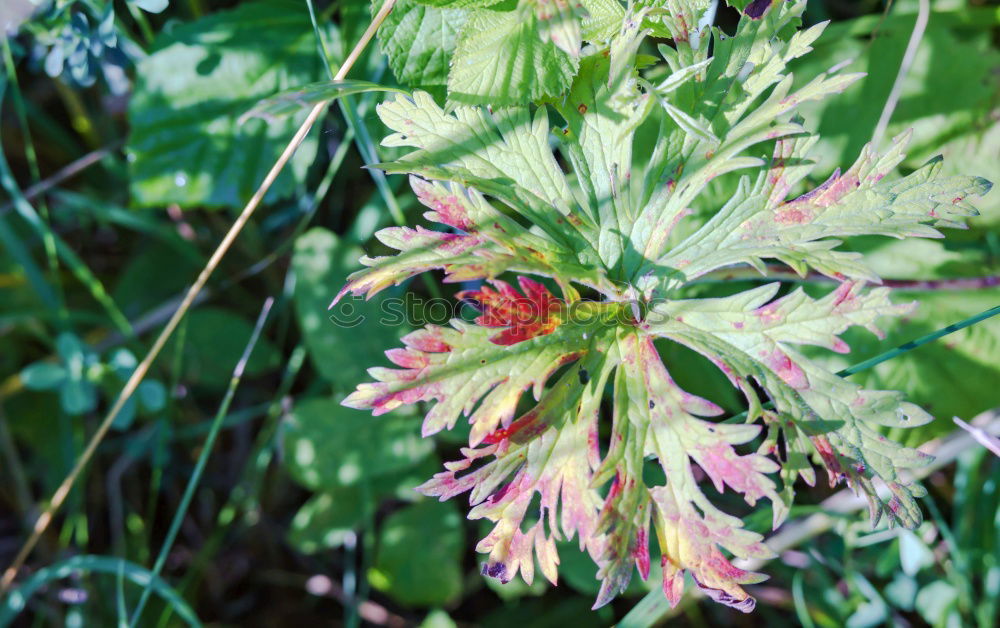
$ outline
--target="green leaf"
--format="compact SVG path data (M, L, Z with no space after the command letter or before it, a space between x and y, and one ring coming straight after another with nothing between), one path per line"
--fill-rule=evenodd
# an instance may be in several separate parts
M118 378L122 380L127 380L138 364L138 360L132 352L125 348L119 348L112 352L108 357L107 364Z
M66 380L67 376L66 370L62 365L53 363L43 362L36 362L22 369L20 376L21 381L28 390L49 390L57 388Z
M1000 60L1000 54L990 40L989 29L994 20L989 9L969 7L947 11L935 7L909 70L904 77L899 101L887 130L889 137L913 128L916 165L937 154L942 143L961 134L980 135L982 122L987 122L999 80L992 71ZM901 62L917 18L915 6L890 12L883 21L875 15L830 24L828 35L818 42L814 53L793 64L796 77L808 76L845 61L851 61L850 70L867 72L868 77L861 88L836 100L810 107L807 115L818 122L823 154L841 161L852 158L869 139L868 135L877 122L898 74ZM963 64L947 69L938 53L944 49L963 59ZM877 23L878 36L871 40L872 30Z
M914 532L909 530L901 530L899 534L899 545L900 563L904 574L913 577L922 569L935 563L934 554Z
M459 33L468 16L468 11L450 5L469 4L460 2L450 3L442 2L429 6L413 0L400 0L378 30L378 40L380 48L387 58L394 75L401 84L413 87L445 86L447 82L447 76ZM377 12L381 6L381 2L372 2L372 12Z
M462 29L455 51L448 79L448 102L459 104L490 104L497 107L515 105L547 96L556 97L568 88L577 68L577 60L549 40L543 39L540 22L531 8L526 6L510 12L479 10L470 16Z
M296 239L291 266L296 278L294 300L297 319L302 330L311 360L322 375L340 390L349 390L364 379L366 366L376 360L407 329L401 300L374 299L370 301L349 298L330 310L330 303L337 290L346 283L349 272L359 267L358 258L362 252L361 248L343 241L330 231L317 226Z
M214 388L224 388L229 382L230 377L245 348L246 340L252 332L253 326L249 321L229 310L215 307L202 307L191 312L188 316L186 335L183 345L183 360L182 367L186 380L198 385ZM255 377L276 367L280 362L279 352L267 338L261 338L246 364L244 373L246 377ZM176 339L168 342L166 349L170 353L176 351L177 343Z
M339 81L328 81L313 83L283 91L259 102L239 118L239 123L244 124L252 118L259 118L273 124L277 119L298 113L319 103L333 100L354 94L372 92L391 92L406 93L399 89L380 85L368 81L354 80L343 80Z
M453 504L423 501L396 512L386 519L380 531L374 564L368 575L370 583L402 604L428 606L447 604L457 598L462 593L462 573L460 559L463 553L464 537L461 517Z
M315 495L299 509L292 521L288 537L290 542L299 551L306 554L313 554L323 550L334 549L342 546L346 539L372 516L376 503L359 484L348 487L330 487Z
M421 623L419 628L457 628L457 624L448 614L448 613L440 609L436 609L431 611Z
M144 410L151 413L155 413L164 408L167 400L167 392L165 387L161 382L153 380L146 380L140 384L136 391L136 397Z
M130 138L126 150L131 165L133 203L141 207L160 207L173 202L185 207L236 207L246 203L306 115L302 114L268 124L256 119L240 125L237 118L261 100L279 92L320 79L324 72L305 4L291 0L246 2L231 10L219 12L161 34L152 53L137 65L137 84L129 105ZM289 195L312 162L316 151L315 135L308 137L269 191L267 202Z
M151 13L160 13L166 9L169 5L170 0L129 0L141 9Z
M416 4L440 8L486 8L506 1L504 0L414 0Z
M112 423L112 428L118 431L124 431L129 429L132 425L136 416L136 412L137 402L135 396L127 400Z
M915 579L903 573L897 572L894 576L892 581L885 588L884 593L887 599L896 607L907 611L913 610L915 599L918 592L918 586Z
M581 0L587 14L583 19L581 24L583 38L589 41L607 41L619 32L625 17L625 11L618 0Z
M860 78L857 74L818 73L796 90L786 64L809 52L823 24L795 33L805 2L757 3L730 38L693 30L703 0L678 0L641 6L626 17L606 48L588 48L570 89L551 105L565 126L551 133L548 106L484 107L442 111L425 92L381 105L379 115L392 131L383 144L414 149L381 168L422 177L411 182L430 219L453 229L447 233L402 227L379 234L398 256L363 260L370 268L354 275L343 293L370 294L425 270L444 268L448 280L486 279L488 283L455 295L481 312L474 324L460 319L411 333L387 356L400 368L375 368L343 405L381 414L402 406L425 404L424 436L469 421L469 446L419 490L442 500L469 492L470 517L494 524L476 550L489 555L482 572L504 583L519 575L530 585L537 570L556 583L559 541L575 540L598 567L597 608L627 588L635 571L649 577L651 531L660 547L663 592L672 607L679 603L688 573L711 599L748 613L756 603L743 587L765 579L734 562L771 556L760 535L720 506L733 501L709 496L732 491L750 506L767 498L777 528L789 513L798 479L815 484L814 463L827 468L831 486L844 481L869 501L870 518L914 528L920 523L922 488L905 473L926 464L930 457L882 433L922 426L933 417L894 391L863 388L805 353L808 346L844 354L850 349L840 336L856 325L878 334L880 318L907 314L913 305L893 303L886 288L867 289L862 280L879 280L858 252L834 250L849 236L942 237L941 227L960 227L975 211L966 198L988 192L990 183L973 176L942 176L938 160L899 179L892 175L904 158L902 140L882 155L867 147L853 167L789 201L815 167L808 150L817 142L798 115L798 106L841 92ZM666 365L657 345L669 340L699 353L714 365L748 407L745 424L717 420L721 407L680 388L671 375L687 363ZM803 275L815 269L834 280L834 289L819 297L773 284L744 290L740 282L715 289L697 280L712 270L743 264L767 274L763 259L776 259ZM637 76L647 17L672 35L675 47L662 50L670 73L653 84ZM852 621L862 623L887 610L872 586L855 577L868 602ZM518 276L520 291L495 276L509 270L555 279L562 299L537 280ZM697 203L717 212L705 223L690 215ZM714 485L711 494L699 487L699 475ZM495 27L513 14L494 13ZM477 47L483 57L504 48ZM762 391L775 408L765 412ZM582 300L574 284L590 289ZM643 139L659 125L654 142Z
M374 419L345 409L334 401L325 399L307 399L296 404L284 425L283 445L289 470L300 483L314 490L363 485L380 476L400 471L416 465L432 451L433 443L420 439L414 430L415 420L408 416L394 415L380 419Z
M97 392L94 386L89 382L81 380L69 379L59 388L61 406L66 413L72 415L80 415L90 412L96 408L97 402Z
M921 588L916 597L915 604L916 610L928 624L939 626L945 625L946 619L959 598L959 593L951 583L943 580L937 580Z

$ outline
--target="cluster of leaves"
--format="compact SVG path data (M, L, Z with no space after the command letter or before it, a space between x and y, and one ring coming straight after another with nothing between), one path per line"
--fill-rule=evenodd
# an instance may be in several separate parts
M44 70L51 77L62 77L71 85L85 87L92 86L101 76L114 93L123 93L129 88L124 72L134 59L143 56L139 47L120 31L116 24L116 14L113 2L96 0L52 0L44 5L35 18L26 25L32 34L40 55L44 57ZM145 11L159 13L167 7L169 0L128 0L132 4Z
M139 364L136 358L128 349L120 348L110 353L104 362L74 334L66 332L60 335L55 342L60 363L46 362L35 362L21 371L20 378L28 390L58 390L61 408L68 414L76 416L93 411L97 405L99 388L104 390L109 399L113 399L121 387ZM141 383L137 389L135 398L129 400L123 408L114 425L115 429L127 429L134 420L138 407L145 413L153 414L163 409L166 401L166 390L161 382L151 379Z
M737 518L717 508L697 484L701 475L740 494L750 507L767 498L776 528L788 514L797 478L815 482L810 460L825 466L832 484L843 481L868 498L870 517L911 528L919 526L921 487L906 480L905 472L927 463L927 456L884 437L879 429L921 426L933 417L895 392L867 389L842 379L799 347L814 346L845 354L850 348L839 336L854 325L880 335L877 319L909 312L913 304L893 304L860 254L839 249L840 239L864 235L933 238L978 212L965 200L990 190L985 178L940 175L939 158L901 178L891 176L903 159L907 136L898 137L883 155L866 145L854 165L802 194L816 140L798 116L800 106L841 92L861 75L822 72L795 89L786 65L809 52L825 25L795 31L805 2L750 2L733 36L700 25L707 1L636 2L611 28L580 28L569 6L523 18L541 5L527 1L505 11L474 3L458 37L447 84L453 111L442 110L426 91L392 98L377 111L392 132L382 145L413 149L380 169L409 174L418 199L430 210L425 217L448 231L393 226L376 234L395 256L368 258L340 294L370 295L427 270L444 269L447 281L487 280L494 285L459 294L483 313L474 325L457 319L449 327L429 326L403 338L406 347L386 353L398 369L372 368L376 383L360 385L344 404L380 413L427 401L424 436L453 428L462 416L471 424L468 447L420 490L443 500L469 491L472 517L495 524L476 549L489 554L483 573L507 582L519 572L530 584L537 566L552 583L557 577L556 541L574 538L599 566L598 608L626 588L636 567L644 579L650 572L650 525L658 541L665 595L673 606L682 596L685 571L713 599L749 613L755 602L741 587L764 577L736 567L722 550L740 559L767 557L770 550ZM655 344L665 338L708 357L743 395L749 409L742 423L712 421L723 409L678 387ZM816 299L800 289L780 295L778 283L723 297L690 298L692 283L719 269L746 263L766 276L766 260L776 260L803 276L812 271L833 280L837 288ZM726 201L698 228L685 228L685 218L712 181L738 172ZM636 53L650 34L672 39L674 47L660 46L666 72L638 71L651 62ZM504 272L548 278L562 291L560 299L534 279L519 277L521 292L496 278ZM562 79L551 82L482 65L508 62ZM647 484L646 459L658 462L666 481ZM657 134L649 154L633 151L644 132ZM514 93L480 78L511 75ZM568 174L549 147L553 137ZM594 21L605 14L584 2ZM549 113L561 122L553 134ZM884 501L876 482L890 491Z

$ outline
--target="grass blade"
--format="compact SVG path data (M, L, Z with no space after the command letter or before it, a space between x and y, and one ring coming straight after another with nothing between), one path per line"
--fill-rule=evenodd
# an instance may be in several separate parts
M152 573L155 577L159 577L190 505L226 416L251 354L260 336L274 301L271 296L265 302L252 333L241 357L234 369L232 377L219 408L214 418L202 449L179 505L172 519L168 532L155 562ZM129 623L130 626L136 626L151 593L151 588L147 586L144 590Z
M155 592L190 626L202 626L192 609L166 582L143 567L122 559L113 557L89 555L76 556L39 570L8 594L0 603L0 627L9 625L26 606L29 599L44 586L53 581L71 576L82 571L84 572L119 575L133 583Z

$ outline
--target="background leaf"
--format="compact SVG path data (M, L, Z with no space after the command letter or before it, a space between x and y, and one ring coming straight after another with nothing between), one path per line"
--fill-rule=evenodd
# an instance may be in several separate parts
M488 104L498 106L519 104L546 96L556 96L569 87L579 63L550 41L542 41L538 21L533 12L522 8L514 11L480 10L471 15L462 30L455 52L448 80L448 97L450 102L467 105Z
M416 428L417 418L396 413L377 419L343 407L332 400L322 399L308 399L297 403L283 427L283 445L289 470L296 479L305 486L316 489L362 485L376 478L415 466L433 450L433 443L420 438Z
M241 126L237 119L257 102L280 91L315 81L323 77L323 65L316 53L315 38L304 3L287 0L268 0L244 3L231 11L218 12L160 35L153 53L138 65L136 90L129 104L130 139L126 149L130 157L133 204L144 207L175 203L181 206L235 207L247 201L294 133L305 114L268 124L254 119ZM304 142L269 192L268 201L288 195L314 159L317 145L314 135Z
M347 298L330 310L330 304L336 294L347 281L347 275L361 267L358 260L363 253L359 247L341 240L327 229L314 228L297 239L291 264L296 276L294 299L297 317L303 332L311 360L322 375L340 390L348 391L364 379L368 365L383 360L383 354L407 329L402 316L402 302L387 303L385 298L376 298L369 301L359 298Z
M461 8L447 8L458 3L436 3L442 6L427 6L414 0L400 0L380 28L378 34L379 47L388 59L392 71L401 84L425 89L446 84L448 71L458 35L468 16L468 11ZM372 4L373 13L378 11L382 3L378 1Z
M462 575L459 560L463 552L464 538L461 515L453 504L427 500L415 504L393 514L383 523L374 565L369 576L373 586L386 592L401 603L428 606L448 603L462 593Z
M230 310L214 307L196 309L188 315L186 338L183 348L184 359L183 367L190 376L190 381L207 387L222 388L228 383L232 372L242 354L246 339L250 336L253 326L248 320ZM280 361L278 351L267 338L261 338L246 365L245 376L253 377L275 367ZM174 341L169 342L165 351L169 356L177 345L176 336Z

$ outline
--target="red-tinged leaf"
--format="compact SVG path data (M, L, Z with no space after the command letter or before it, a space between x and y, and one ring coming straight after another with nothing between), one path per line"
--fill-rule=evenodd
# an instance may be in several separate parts
M821 299L812 299L799 290L771 302L778 286L764 286L732 297L671 302L655 307L644 327L648 332L674 339L693 348L720 365L729 378L747 394L752 406L758 405L750 382L751 378L769 393L778 411L777 420L786 423L786 441L799 448L798 439L811 437L812 448L836 481L843 479L867 494L874 522L885 511L872 480L877 477L899 488L893 492L902 506L888 511L892 520L908 526L917 525L920 514L909 488L899 480L898 470L923 466L929 457L889 441L877 431L877 426L906 427L924 424L932 418L918 407L902 401L898 393L867 390L838 377L796 352L791 345L812 344L843 352L847 346L836 336L852 325L863 326L878 334L877 318L909 311L911 305L891 305L886 288L864 292L859 284L846 282ZM782 513L775 511L777 523Z
M940 177L937 162L895 179L906 138L901 138L881 157L867 147L854 165L806 194L788 198L815 169L807 154L815 142L794 112L798 105L843 91L859 74L822 74L794 91L785 65L808 51L823 25L785 37L786 26L801 16L803 3L774 3L743 18L734 36L708 43L709 33L692 31L698 16L684 1L656 13L630 12L594 54L583 54L574 84L554 105L565 124L553 142L547 106L441 109L426 92L396 98L377 109L392 132L383 144L413 149L382 169L423 177L410 179L427 218L447 231L389 229L378 236L400 255L366 260L370 268L353 276L345 291L367 295L429 269L442 269L446 281L487 280L488 285L456 295L481 309L475 324L459 321L412 334L387 355L399 368L372 368L373 383L362 384L344 403L379 414L403 404L425 403L424 435L454 426L461 415L471 422L469 446L420 490L444 500L468 491L472 517L495 524L476 549L488 554L483 573L506 582L518 574L530 582L538 571L557 582L556 540L576 538L598 565L600 607L626 588L636 568L644 579L650 571L649 526L654 524L662 561L664 595L676 606L688 572L711 598L745 612L755 604L743 587L764 577L736 567L731 560L770 557L771 551L739 519L717 509L695 480L703 476L719 492L736 491L749 506L770 499L776 528L790 512L796 479L816 482L810 459L867 496L873 521L887 512L891 523L918 526L920 486L906 484L899 472L926 464L927 456L886 439L880 428L917 426L931 417L894 392L861 389L799 353L799 344L848 353L840 334L853 325L878 332L878 317L904 314L912 305L891 303L887 290L864 286L879 281L858 253L840 250L837 238L859 235L935 237L975 212L966 199L990 188L977 177ZM803 275L814 269L840 283L819 300L798 289L777 298L777 284L721 298L686 298L677 291L714 268L745 263L765 273L764 259L776 259ZM744 424L718 422L719 406L681 390L653 344L657 338L682 343L710 359L747 398L748 414ZM649 28L673 39L677 50L665 54L674 73L655 88L639 79L635 57ZM698 197L711 182L723 189L736 169L757 172L738 181L728 202L701 227L686 228ZM654 115L661 131L650 153L634 159L636 132ZM563 294L560 300L534 279L519 277L520 292L497 277L507 272L554 279ZM644 472L655 460L666 476L662 486L648 486ZM758 158L758 145L775 144L770 162ZM598 301L580 300L575 285L591 288ZM610 418L600 412L611 381ZM884 482L892 496L883 503L876 482ZM761 390L775 405L764 411Z
M555 297L541 284L525 277L519 277L518 282L525 296L520 295L506 282L495 280L490 282L497 290L485 286L480 289L460 292L455 297L469 302L483 313L476 320L477 324L486 327L504 327L504 331L491 337L489 341L499 345L512 345L539 336L548 334L556 329L568 313L565 302Z
M720 545L741 558L770 558L774 554L762 543L759 535L743 530L741 521L713 509L707 510L703 517L689 503L686 507L669 485L650 490L656 508L654 519L662 554L661 559L663 570L663 591L672 606L677 606L683 591L683 571L690 571L697 585L714 600L746 613L752 612L756 601L746 593L740 585L759 583L766 579L765 575L736 568L719 550Z
M465 459L448 465L448 470L439 474L418 489L425 494L445 499L470 489L471 519L485 518L496 523L491 533L480 542L476 550L490 554L482 572L506 583L520 571L526 582L531 582L536 558L543 574L553 583L557 582L555 541L578 537L581 548L597 556L600 540L595 533L601 499L589 481L596 458L596 415L593 402L581 399L583 391L575 387L570 399L556 394L545 397L532 412L543 415L547 427L522 444L507 439L480 449L464 449ZM537 522L522 530L534 493L540 494L540 511L531 515ZM471 471L470 467L491 454L496 458ZM568 373L564 378L575 379L576 373Z
M515 220L494 208L480 192L455 183L430 182L412 175L410 183L420 202L431 210L423 214L426 219L460 232L433 231L425 228L391 227L378 231L375 236L385 245L400 252L396 255L381 257L363 257L361 262L369 268L354 273L338 295L338 300L348 293L371 296L392 285L396 285L418 274L435 269L445 270L445 282L457 282L478 279L491 279L504 272L530 272L556 278L567 285L569 278L600 290L609 290L609 284L604 272L580 264L575 254L566 250L563 244L525 228Z
M988 192L992 184L980 177L939 177L940 159L897 181L887 177L903 159L908 134L897 139L886 155L878 156L870 145L865 148L855 164L842 175L838 170L823 185L790 201L783 200L792 186L809 173L810 168L788 166L788 162L806 161L812 141L782 140L776 148L771 170L762 172L753 186L745 178L735 196L710 221L649 267L676 269L689 281L715 269L738 263L749 263L766 275L763 258L775 258L804 276L809 267L832 278L877 281L876 275L861 262L857 254L834 250L841 242L835 238L863 235L940 238L938 227L964 228L963 219L978 214L965 199ZM677 285L673 277L665 286Z

